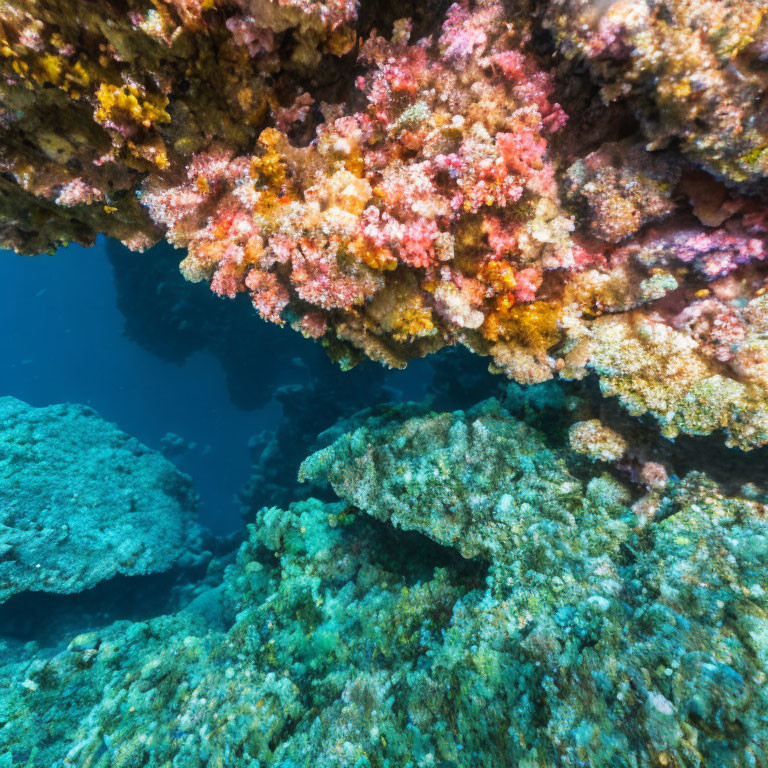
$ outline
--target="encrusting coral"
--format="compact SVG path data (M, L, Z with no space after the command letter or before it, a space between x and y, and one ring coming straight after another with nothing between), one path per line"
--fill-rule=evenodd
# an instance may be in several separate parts
M567 505L571 496L578 493L578 485L568 473L561 458L545 448L539 436L527 426L512 419L496 400L487 401L466 412L409 416L409 406L389 408L304 461L299 474L300 481L326 477L337 494L378 519L389 521L401 528L427 534L442 545L456 548L463 556L502 560L515 549L508 536L517 521L527 514L541 514L539 507Z
M466 412L435 414L409 405L376 419L307 461L307 471L326 472L343 495L362 504L307 502L261 510L222 586L202 595L178 614L130 624L123 622L75 637L64 652L4 656L0 685L0 765L107 765L377 766L591 766L727 765L736 768L759 765L767 749L766 630L768 554L765 500L753 489L731 498L703 476L695 473L632 505L630 490L606 474L582 479L569 472L567 450L545 444L542 434L513 418L498 402L490 401ZM443 468L469 451L476 453L477 492ZM206 622L212 604L222 605L229 629ZM345 468L328 462L330 450L350 460ZM381 496L366 492L384 478L388 483ZM399 535L392 524L421 532ZM453 548L475 556L465 561Z
M605 100L629 99L641 121L644 132L655 146L663 146L677 139L683 151L713 171L732 181L760 182L768 173L768 125L763 104L766 94L765 67L768 54L767 4L762 0L546 0L545 22L554 32L566 56L583 58L598 76Z
M66 241L90 242L101 231L140 249L158 239L160 233L134 195L145 178L181 167L214 136L236 147L249 145L268 109L281 110L275 82L286 69L301 75L316 68L325 50L341 53L355 40L348 25L355 17L354 0L282 0L167 2L92 3L80 0L67 5L46 0L5 3L0 11L0 212L2 239L8 245L36 253Z
M0 603L23 591L69 593L82 591L116 575L136 575L164 571L179 563L193 564L202 554L200 531L196 519L196 497L188 477L180 473L169 461L103 420L90 408L68 405L34 408L14 398L0 397Z
M493 359L493 368L522 383L593 374L634 413L652 413L668 435L725 430L727 442L747 449L768 442L768 343L766 339L766 212L757 193L761 179L764 9L760 2L591 3L567 0L536 3L489 0L450 6L440 22L440 3L428 6L432 35L417 39L408 20L394 22L388 39L369 27L385 12L372 4L275 0L174 3L97 10L79 1L59 26L60 8L40 1L7 3L0 11L0 132L0 212L2 244L32 253L105 232L139 249L162 237L187 250L181 269L189 280L206 280L221 297L247 292L261 316L319 340L346 367L365 355L394 367L447 345L462 344ZM570 75L586 60L608 99L628 103L640 122L629 126ZM552 30L557 50L549 48L535 18ZM639 351L647 362L645 377L632 374ZM586 103L595 125L587 129L577 110Z

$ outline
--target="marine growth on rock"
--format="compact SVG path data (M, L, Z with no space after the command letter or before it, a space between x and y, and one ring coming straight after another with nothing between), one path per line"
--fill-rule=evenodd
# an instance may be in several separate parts
M34 408L14 398L4 397L0 399L0 603L22 591L66 593L79 592L116 575L136 575L163 571L180 562L192 563L201 553L200 531L196 519L196 497L189 478L160 455L103 420L90 408L68 405Z
M62 765L424 766L557 766L760 765L768 746L766 681L766 568L768 555L765 499L726 495L711 481L696 472L670 484L652 519L638 514L629 488L606 474L579 477L568 468L568 451L546 445L543 434L516 419L495 400L465 412L437 414L413 407L372 419L306 461L303 474L324 473L349 504L308 501L260 511L221 587L205 592L181 612L143 622L119 623L78 636L51 657L0 654L0 744L13 765ZM464 478L456 470L462 458L469 460Z
M491 0L419 9L419 28L372 2L233 1L122 6L11 1L0 8L0 242L29 254L105 232L140 250L163 237L187 252L180 255L182 273L192 281L207 281L220 297L247 292L260 316L319 340L346 367L365 355L392 367L458 343L492 359L493 368L522 383L593 375L634 414L651 413L668 436L724 430L727 442L747 449L768 442L768 349L765 337L766 215L762 197L764 7L760 2L650 3ZM639 354L645 362L643 377L633 371Z

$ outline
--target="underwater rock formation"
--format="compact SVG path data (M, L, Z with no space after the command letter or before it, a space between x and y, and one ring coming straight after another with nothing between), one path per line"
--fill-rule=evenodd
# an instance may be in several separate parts
M391 387L381 369L365 361L350 371L341 372L326 361L308 370L309 382L281 387L272 393L282 410L277 430L264 430L253 436L249 443L251 469L249 478L239 495L245 520L251 521L262 506L288 506L291 502L310 497L329 500L326 481L296 483L300 466L307 455L325 447L346 431L353 429L373 413L386 412L388 402L405 399L402 393ZM466 407L492 392L504 389L504 380L490 374L480 360L463 347L453 347L439 352L430 358L425 377L433 376L431 382L424 381L424 394L432 407L442 410ZM542 391L540 387L529 390L534 397ZM561 407L562 397L553 407Z
M629 99L640 118L644 133L655 148L679 141L681 150L723 178L739 182L761 182L768 176L768 121L763 103L768 93L765 76L768 53L767 7L764 0L633 0L547 0L541 4L545 9L546 24L552 29L565 56L585 59L601 84L604 100Z
M290 0L195 2L95 9L81 0L67 6L19 0L0 8L0 242L31 253L105 232L138 249L162 238L188 250L181 269L189 280L207 281L221 297L247 293L261 316L315 338L346 368L365 355L392 367L455 343L492 358L493 369L522 383L593 375L634 414L651 413L669 437L723 430L728 444L748 448L768 443L768 352L765 292L768 226L762 197L765 8L761 2L621 2L480 0L472 5L424 4L416 30L407 19L391 23L401 5ZM611 106L603 106L579 70L585 61L606 98L630 106L639 122L631 125ZM639 353L647 362L645 378L634 374ZM388 39L374 29L378 18L386 24Z
M541 433L519 422L491 401L465 413L411 415L368 423L368 459L353 434L339 440L336 451L356 451L349 474L374 478L385 463L388 478L412 473L415 489L391 482L381 502L363 494L361 502L384 523L347 504L310 501L261 510L222 586L202 595L184 611L145 622L121 623L74 638L66 650L50 655L6 659L0 671L0 747L8 765L47 766L62 761L80 765L360 766L537 766L541 768L688 765L759 766L768 747L766 680L768 557L765 499L752 492L727 498L714 483L694 473L656 496L655 515L637 515L628 489L606 474L582 480L568 472L565 449L547 447ZM447 456L464 454L475 445L487 466L477 466L478 494L459 492L453 476L439 471ZM456 540L442 522L449 512L462 516L462 537ZM219 604L230 628L215 626L204 618ZM427 453L413 428L420 422L434 443ZM507 472L511 465L538 471L528 478ZM397 534L392 522L417 528L421 534ZM523 441L508 459L506 435ZM401 515L415 493L421 506ZM308 462L328 469L322 453ZM451 544L477 557L463 559Z
M382 384L381 372L369 365L363 365L351 371L341 372L326 361L307 373L310 377L308 383L283 386L273 392L273 397L281 407L281 417L276 430L265 430L253 436L248 445L251 458L251 469L249 479L239 494L244 519L249 522L263 506L286 506L292 502L311 496L320 496L320 489L313 485L297 486L296 477L301 464L308 454L324 446L327 442L323 433L363 409L387 401L392 392Z
M265 406L276 388L305 378L307 370L338 370L321 350L298 335L291 339L274 326L264 326L247 301L223 302L201 286L196 290L185 281L178 271L178 256L170 246L162 243L143 253L130 252L114 240L106 244L108 257L112 265L118 306L125 319L125 336L162 360L182 364L196 352L207 351L218 361L225 376L230 401L241 409L250 410Z
M567 471L562 457L547 449L540 436L524 424L513 419L497 400L489 400L465 412L424 415L422 406L391 406L307 459L300 468L299 480L327 479L337 495L380 520L430 536L442 545L455 548L466 558L502 559L515 548L508 536L521 518L543 514L539 507L567 506L570 497L579 493L577 481Z
M177 564L192 564L201 554L200 532L196 519L196 497L188 477L180 473L169 461L103 420L90 408L65 404L37 409L11 397L0 398L0 602L25 590L62 593L80 592L116 575L137 575L164 571Z
M0 129L2 133L0 204L4 243L37 252L66 241L88 242L101 231L139 249L158 239L160 233L134 195L144 180L156 174L175 170L215 137L233 147L249 146L269 108L280 114L297 98L296 110L305 109L296 83L280 81L284 71L299 77L313 71L330 72L327 61L350 49L355 39L348 25L355 17L355 0L254 0L142 3L94 3L78 0L65 4L41 0L5 3L0 13ZM281 107L280 96L291 101Z
M222 549L196 587L186 578L151 610L105 626L101 619L72 639L69 618L49 629L43 647L0 634L0 767L304 768L765 768L768 748L768 494L761 484L768 441L767 7L762 0L479 0L461 3L357 0L11 0L0 5L0 246L31 254L105 233L139 252L162 239L179 248L182 274L241 304L199 310L166 276L172 253L152 251L117 269L130 334L166 357L206 348L226 362L240 405L259 404L259 384L295 366L290 345L258 346L241 311L248 298L262 318L318 341L345 370L366 357L394 368L438 350L431 401L388 406L381 379L360 368L340 383L308 357L306 381L278 390L285 417L277 434L254 439L252 476L241 497L252 524L234 563ZM36 409L8 397L0 400L0 599L8 607L33 592L76 593L119 575L147 574L203 560L190 482L164 459L78 405ZM490 359L496 385L462 363L459 347ZM292 488L299 459L305 491Z

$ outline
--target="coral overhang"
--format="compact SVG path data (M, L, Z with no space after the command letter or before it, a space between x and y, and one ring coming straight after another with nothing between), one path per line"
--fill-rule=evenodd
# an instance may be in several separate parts
M352 3L275 0L131 3L129 8L76 1L66 7L40 1L7 3L0 12L0 240L19 251L36 252L70 241L90 242L101 231L140 249L162 237L187 250L181 269L190 280L205 280L222 297L247 292L261 316L318 339L345 366L365 355L394 367L447 345L461 344L492 358L494 368L523 383L596 373L606 394L616 394L633 413L653 413L668 436L724 429L729 443L747 448L768 443L768 355L765 252L768 223L762 198L764 10L760 3L707 2L697 11L677 0L655 3L506 2L495 0L452 5L427 37L417 38L404 18L385 37L369 27L377 8ZM601 82L606 107L579 68L584 62ZM538 20L553 32L556 48L550 48ZM584 109L598 124L585 125Z

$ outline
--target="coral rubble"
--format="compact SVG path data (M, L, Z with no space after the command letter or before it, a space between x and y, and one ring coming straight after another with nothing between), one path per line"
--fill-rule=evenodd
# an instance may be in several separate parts
M22 591L70 593L82 591L116 575L136 575L163 571L176 564L191 563L201 555L200 533L196 520L196 498L189 479L160 455L99 418L93 410L80 406L65 405L35 408L11 397L0 398L0 602Z

